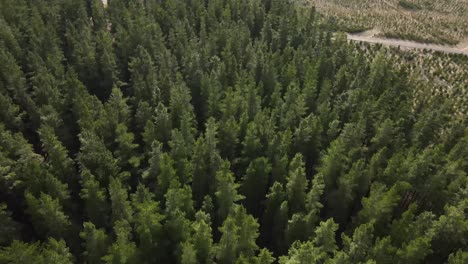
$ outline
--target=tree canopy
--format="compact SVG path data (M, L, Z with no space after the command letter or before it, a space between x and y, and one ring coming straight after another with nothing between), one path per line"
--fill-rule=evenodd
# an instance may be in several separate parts
M161 0L132 1L120 0L1 0L0 5L0 233L0 263L259 263L466 263L468 243L468 132L466 119L455 118L449 99L441 97L436 103L416 99L415 89L419 84L402 69L393 66L385 48L375 48L374 57L349 42L313 9L293 1L271 0Z

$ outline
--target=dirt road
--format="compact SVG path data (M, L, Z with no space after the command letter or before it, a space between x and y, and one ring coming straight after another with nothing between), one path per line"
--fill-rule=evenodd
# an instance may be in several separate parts
M375 36L380 32L377 30L369 30L360 33L352 34L347 33L348 40L358 41L372 43L379 43L388 46L394 46L399 47L402 49L424 49L442 52L448 53L452 53L463 54L468 55L468 42L465 42L456 46L429 44L422 43L411 41L378 37Z

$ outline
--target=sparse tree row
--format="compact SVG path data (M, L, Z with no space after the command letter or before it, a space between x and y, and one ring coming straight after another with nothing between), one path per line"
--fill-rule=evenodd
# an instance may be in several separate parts
M468 133L465 120L453 120L451 103L442 97L429 103L412 104L415 86L404 67L394 68L383 51L368 62L363 50L348 44L343 36L332 37L330 26L320 21L313 8L299 7L292 2L280 0L148 0L142 1L110 0L106 9L99 0L0 0L0 263L216 263L220 264L373 263L467 263L468 229Z

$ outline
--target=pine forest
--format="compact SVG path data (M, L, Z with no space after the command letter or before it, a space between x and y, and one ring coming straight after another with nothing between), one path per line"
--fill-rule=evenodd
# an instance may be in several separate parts
M365 264L468 263L468 131L466 87L453 96L424 96L424 87L432 84L417 79L409 63L397 63L386 47L375 45L365 48L348 41L345 33L336 33L336 26L312 6L291 0L108 0L0 0L0 263L49 264L86 263L277 264ZM468 55L444 55L453 57L464 72L468 69ZM466 86L468 76L458 75L456 82Z

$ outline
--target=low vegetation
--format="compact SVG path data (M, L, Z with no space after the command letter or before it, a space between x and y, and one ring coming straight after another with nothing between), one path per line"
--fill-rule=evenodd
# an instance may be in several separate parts
M438 97L444 97L451 101L451 106L457 119L461 120L465 119L468 114L468 74L468 56L459 54L448 54L440 52L433 52L429 50L401 50L395 47L391 47L385 48L381 45L362 43L355 43L354 45L361 50L365 51L365 55L369 61L373 59L378 53L384 50L396 68L405 69L409 72L412 80L416 83L413 97L415 106L423 102L429 104L434 103Z
M373 28L377 28L382 31L382 36L396 38L425 42L454 45L468 38L468 0L440 0L436 1L428 0L387 0L383 1L377 0L307 0L318 8L317 9L329 17L333 17L336 21L339 28L346 31L351 32L362 31Z

